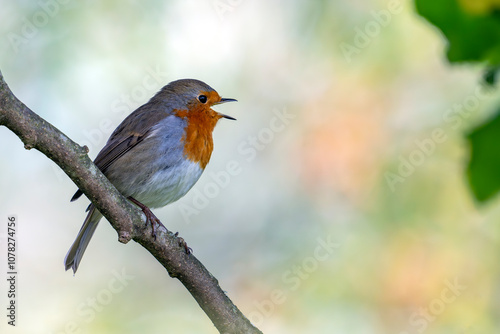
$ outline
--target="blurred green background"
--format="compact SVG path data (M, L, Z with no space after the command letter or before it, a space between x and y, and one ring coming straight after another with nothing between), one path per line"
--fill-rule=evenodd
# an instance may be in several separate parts
M499 91L483 85L484 62L450 64L446 56L449 44L441 31L416 13L414 1L254 1L232 0L186 1L41 1L3 1L1 10L0 69L17 98L80 144L87 144L93 159L120 121L172 79L196 78L207 82L223 96L237 98L240 102L215 108L239 119L235 122L221 121L214 132L215 149L206 171L191 192L176 203L154 212L170 230L178 231L239 307L264 333L494 333L500 328L500 204L497 196L479 206L469 188L467 173L470 151L467 134L493 117L500 104ZM216 333L215 328L181 284L171 278L153 258L136 243L118 244L116 232L103 219L75 277L63 269L63 258L82 224L88 201L68 202L77 187L49 160L37 151L26 151L14 133L0 127L0 190L1 254L5 254L6 224L9 213L18 217L19 297L18 327L9 327L5 317L0 323L1 333ZM6 281L0 283L0 301L6 306ZM0 268L6 268L5 255L1 256ZM481 7L474 15L486 15Z

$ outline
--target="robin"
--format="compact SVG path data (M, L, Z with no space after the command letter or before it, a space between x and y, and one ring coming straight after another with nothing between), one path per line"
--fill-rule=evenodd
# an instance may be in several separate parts
M150 208L159 208L176 201L185 195L199 179L210 159L213 149L212 131L220 118L235 120L235 118L214 111L211 106L237 100L229 98L223 98L212 88L202 81L191 79L181 79L170 83L165 86L145 104L134 111L114 130L103 149L99 152L94 163L120 192L143 211L155 234L155 224L161 225L159 219L151 212ZM70 268L75 272L102 216L92 203L87 209L88 214L76 238L64 260L66 271ZM79 189L70 200L75 202L83 193Z

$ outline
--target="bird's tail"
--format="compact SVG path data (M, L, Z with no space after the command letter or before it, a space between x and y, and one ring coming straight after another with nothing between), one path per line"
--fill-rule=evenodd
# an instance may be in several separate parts
M72 268L74 273L77 271L79 264L88 245L93 235L100 220L104 216L92 205L91 205L87 216L74 242L68 252L64 260L65 270Z

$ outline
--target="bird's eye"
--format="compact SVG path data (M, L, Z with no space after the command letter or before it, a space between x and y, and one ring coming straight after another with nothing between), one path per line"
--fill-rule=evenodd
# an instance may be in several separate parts
M198 100L202 103L206 103L207 101L207 96L203 95L200 95L198 98Z

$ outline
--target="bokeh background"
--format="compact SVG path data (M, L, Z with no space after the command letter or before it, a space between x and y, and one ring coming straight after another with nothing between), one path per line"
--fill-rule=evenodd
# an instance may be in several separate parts
M475 65L450 66L445 58L446 42L438 30L416 14L412 1L249 1L239 0L179 1L24 1L2 1L0 12L0 69L17 98L77 142L88 146L93 159L120 121L168 82L181 78L203 79L225 97L237 98L240 102L215 108L239 120L219 122L214 134L215 150L205 173L192 191L178 202L155 212L170 230L179 231L235 303L264 333L494 333L500 328L500 203L495 198L481 207L474 202L464 174L470 150L463 135L491 116L500 99L498 92L481 86L482 67ZM8 214L18 218L18 325L13 329L2 314L0 333L217 333L216 329L181 284L175 280L137 243L118 244L116 232L103 219L75 277L63 269L63 258L82 224L88 200L69 201L76 187L50 160L35 150L27 151L14 133L0 127L0 171L1 269L6 277L6 226ZM0 279L0 308L6 313L7 285L5 278Z

